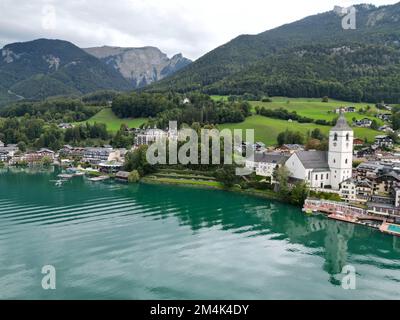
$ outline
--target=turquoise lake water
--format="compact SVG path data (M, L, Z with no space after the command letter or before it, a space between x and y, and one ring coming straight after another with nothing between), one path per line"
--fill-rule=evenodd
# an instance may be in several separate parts
M307 217L297 208L276 202L226 192L166 186L116 184L112 182L92 183L81 177L67 182L61 187L55 186L56 172L14 171L2 170L0 174L0 299L375 299L400 299L400 239L365 227L328 220L321 216ZM56 290L43 291L41 270L44 265L53 265L56 270ZM356 290L344 290L341 285L342 267L350 265L356 269Z

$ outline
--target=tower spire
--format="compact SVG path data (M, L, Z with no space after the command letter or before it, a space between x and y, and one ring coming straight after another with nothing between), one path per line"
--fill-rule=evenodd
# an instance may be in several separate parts
M344 111L341 111L338 119L335 126L331 129L334 131L352 131L352 129L349 125L347 121L343 112Z

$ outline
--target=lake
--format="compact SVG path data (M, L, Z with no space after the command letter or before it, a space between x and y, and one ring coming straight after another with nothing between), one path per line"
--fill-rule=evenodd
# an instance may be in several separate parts
M0 173L0 299L400 299L400 240L368 228L329 220L322 216L305 216L299 208L272 201L221 191L141 184L128 185L111 182L93 183L80 176L59 186L55 186L57 172L3 169ZM41 270L47 264L56 268L56 290L44 290L41 284L43 276ZM355 290L344 290L341 285L342 269L346 266L353 266L357 273Z

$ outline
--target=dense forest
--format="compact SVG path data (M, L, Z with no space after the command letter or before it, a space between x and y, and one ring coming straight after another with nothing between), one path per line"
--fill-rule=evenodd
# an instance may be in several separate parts
M112 104L112 109L115 114L122 118L127 118L131 117L136 118L142 117L151 118L151 123L161 128L167 128L169 121L178 121L179 124L186 124L190 125L196 122L203 125L208 124L234 123L244 121L246 117L251 114L249 102L239 101L217 102L211 99L208 95L192 93L187 95L183 95L171 93L163 94L137 93L121 94L116 97Z
M45 122L56 123L65 122L67 123L83 121L88 119L100 111L101 107L93 106L85 104L82 100L69 98L52 98L54 99L49 99L39 102L21 102L13 104L0 110L0 117L10 118L13 117L21 117L27 115L47 121Z
M369 5L357 5L357 30L343 30L341 24L341 18L333 11L311 16L296 22L256 35L243 35L212 51L173 76L149 87L148 90L154 92L164 92L172 89L181 92L189 92L193 90L199 90L205 93L221 95L251 93L259 95L297 97L321 97L326 96L347 101L360 102L358 101L400 103L400 3L390 6L376 7Z
M52 150L59 150L65 144L72 144L78 146L99 146L109 142L110 137L105 124L86 124L65 130L60 129L54 124L48 124L45 120L38 118L32 118L28 115L20 118L15 117L6 119L0 123L0 140L7 144L18 144L19 149L22 151L29 149L48 148Z

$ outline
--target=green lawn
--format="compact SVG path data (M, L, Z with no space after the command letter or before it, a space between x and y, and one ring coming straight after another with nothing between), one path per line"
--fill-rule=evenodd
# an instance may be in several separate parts
M229 130L238 129L255 129L255 140L266 143L268 145L276 145L276 139L279 133L288 129L294 131L299 131L305 134L309 131L311 131L316 128L320 128L323 133L327 134L332 127L326 126L320 126L308 123L306 124L302 124L295 122L290 123L287 121L269 118L257 115L255 115L247 118L244 122L236 124L229 124L219 125L219 129L231 129ZM371 142L377 134L378 136L380 132L365 128L354 128L355 132L355 136L363 139L366 138Z
M133 128L137 128L147 121L148 120L143 118L131 119L121 119L116 116L112 111L111 108L106 108L104 109L103 109L98 113L87 121L88 123L92 124L96 122L97 123L103 123L107 125L107 129L111 132L117 132L120 128L121 124L126 124L128 127Z
M147 177L142 180L144 182L154 183L167 184L175 185L192 186L203 187L212 188L216 188L220 189L223 187L222 184L216 181L210 181L198 180L174 178L154 177Z

